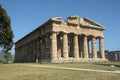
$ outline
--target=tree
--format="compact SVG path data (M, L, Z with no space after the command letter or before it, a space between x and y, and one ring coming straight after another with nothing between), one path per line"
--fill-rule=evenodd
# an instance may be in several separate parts
M9 60L12 60L12 56L11 52L6 52L4 53L4 57L8 63Z
M13 36L14 38L13 32L11 28L11 23L10 18L4 8L0 5L0 46L1 46L7 51L11 49L14 43L13 42Z

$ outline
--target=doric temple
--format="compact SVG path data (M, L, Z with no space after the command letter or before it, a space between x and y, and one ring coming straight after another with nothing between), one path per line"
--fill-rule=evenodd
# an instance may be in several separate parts
M15 62L45 62L43 61L48 62L89 62L106 61L105 55L104 52L104 44L103 40L104 40L103 30L106 28L88 18L81 18L78 16L70 16L64 21L60 18L62 17L55 17L50 19L46 22L37 28L15 43ZM96 42L98 41L99 42L98 47L99 45L99 54L97 54L97 46Z

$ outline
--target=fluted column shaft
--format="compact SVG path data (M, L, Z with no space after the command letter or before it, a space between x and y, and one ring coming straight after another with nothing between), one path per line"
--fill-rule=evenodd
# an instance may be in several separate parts
M76 35L74 35L74 56L77 60L79 57L79 49L78 40L78 36Z
M96 38L94 36L92 39L92 54L93 58L97 58L96 45Z
M57 36L56 32L53 32L52 35L52 40L51 49L52 47L51 52L51 57L52 61L56 61L57 59Z
M37 56L36 54L37 57L35 58L39 59L39 46L40 48L39 43L39 37L37 40L37 47L36 45L37 49Z
M83 47L84 58L88 58L88 45L87 36L84 36L84 40L83 38L84 42L84 45L83 43L84 49Z
M67 59L68 57L68 37L66 33L64 33L63 38L63 57Z
M100 47L100 52L101 58L105 58L104 49L104 43L103 38L100 38L99 41L99 47L100 45L99 49Z

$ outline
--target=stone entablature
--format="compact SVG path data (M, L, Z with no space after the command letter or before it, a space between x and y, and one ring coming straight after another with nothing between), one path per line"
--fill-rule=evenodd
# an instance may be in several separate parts
M72 60L79 62L81 62L81 60L86 61L105 61L104 46L103 37L104 39L103 30L105 30L105 27L93 21L88 18L80 18L77 16L69 16L66 21L64 21L59 17L52 18L50 19L42 25L15 43L15 61L18 62L35 62L35 60L43 61L58 62L68 62ZM101 57L99 58L97 58L96 41L98 38L99 40L99 45ZM91 41L92 49L91 54L89 51L89 41ZM89 56L92 55L92 57Z

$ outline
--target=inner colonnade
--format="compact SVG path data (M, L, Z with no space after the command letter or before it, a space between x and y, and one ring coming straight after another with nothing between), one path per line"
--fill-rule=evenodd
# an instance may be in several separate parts
M104 40L103 32L101 32L105 29L104 27L100 25L95 23L89 19L87 18L83 18L81 19L77 16L72 16L67 19L67 22L60 21L62 20L58 18L53 18L48 21L40 27L33 31L29 34L21 39L15 43L15 62L40 62L44 61L55 62L89 62L106 61L104 51L104 44L103 40ZM99 41L99 53L97 53L97 46L96 42Z

